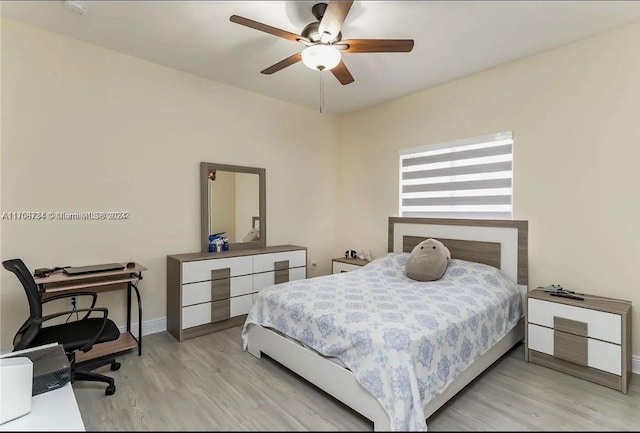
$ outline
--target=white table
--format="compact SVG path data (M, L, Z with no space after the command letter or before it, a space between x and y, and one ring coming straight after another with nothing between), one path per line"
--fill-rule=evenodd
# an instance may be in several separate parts
M64 386L56 390L43 393L32 397L32 407L29 413L19 418L0 425L0 431L85 431L85 429L71 384L69 382Z

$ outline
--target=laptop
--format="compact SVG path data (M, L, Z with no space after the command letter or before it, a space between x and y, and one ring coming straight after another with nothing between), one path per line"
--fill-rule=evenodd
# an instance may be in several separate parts
M108 264L102 264L86 266L76 267L70 267L64 268L64 273L68 275L75 275L91 273L111 271L121 270L125 268L125 265L118 263L110 263Z

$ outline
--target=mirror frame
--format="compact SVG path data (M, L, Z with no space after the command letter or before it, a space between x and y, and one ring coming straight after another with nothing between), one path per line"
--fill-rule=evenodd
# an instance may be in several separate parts
M257 174L259 177L259 206L260 228L260 237L259 241L229 243L230 250L266 247L266 191L265 176L266 170L262 168L257 168L204 162L200 162L200 177L201 219L201 252L208 252L209 220L209 209L210 211L208 184L208 176L209 170L214 170L243 173Z

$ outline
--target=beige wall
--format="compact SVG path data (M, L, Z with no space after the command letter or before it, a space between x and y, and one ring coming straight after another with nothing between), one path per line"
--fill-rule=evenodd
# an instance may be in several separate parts
M309 246L309 261L318 260L316 275L329 272L329 259L349 247L370 248L375 257L386 252L387 218L398 213L398 149L511 130L515 139L514 216L530 221L530 286L559 283L575 290L629 299L640 306L635 270L640 262L640 203L638 199L640 144L640 23L336 119L20 24L2 21L2 210L128 210L132 218L125 221L2 221L2 259L21 256L31 267L136 260L150 267L142 284L146 321L165 316L165 255L199 250L199 161L264 167L267 171L268 245L291 243ZM27 312L25 298L13 275L1 271L1 348L7 349L11 337ZM118 323L122 325L124 298L115 294L105 299ZM640 354L640 321L634 312L634 354Z
M215 181L209 180L209 188L210 228L210 234L222 232L226 232L226 236L230 239L230 242L236 242L236 173L217 170Z
M308 274L329 273L335 227L336 152L334 119L327 115L197 77L22 24L2 20L2 132L2 210L129 211L132 218L122 221L2 221L2 259L21 257L31 268L60 265L77 265L135 260L150 268L141 284L144 307L144 321L165 317L166 254L200 251L199 162L204 161L266 168L268 245L295 244L309 247L308 259L318 261L318 269ZM26 297L13 274L1 270L0 349L5 350L11 347L11 338L27 314ZM102 297L119 326L123 324L125 301L122 292Z
M628 299L634 302L634 353L640 355L640 294L637 287L640 258L640 169L640 24L636 24L377 106L339 119L339 235L345 242L357 244L366 239L376 239L373 255L384 254L387 243L387 217L398 215L398 150L417 146L511 130L514 134L514 218L529 220L530 287L558 283L576 291Z

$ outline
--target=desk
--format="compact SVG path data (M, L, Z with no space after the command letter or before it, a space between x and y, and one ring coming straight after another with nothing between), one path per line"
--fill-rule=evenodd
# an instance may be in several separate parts
M142 272L148 269L136 262L133 268L125 268L121 270L83 274L70 276L63 272L55 273L45 277L33 279L42 293L43 300L58 294L85 291L101 292L127 289L127 319L126 332L121 333L119 339L111 342L97 344L89 351L85 353L76 350L76 362L82 362L133 349L137 347L139 357L142 353L142 307L140 293L136 283L142 279ZM136 293L138 310L138 338L131 333L131 302L133 293Z
M67 383L66 385L58 389L40 394L32 397L32 404L31 411L27 414L4 424L0 425L0 431L85 431L85 429L77 403L71 384Z

